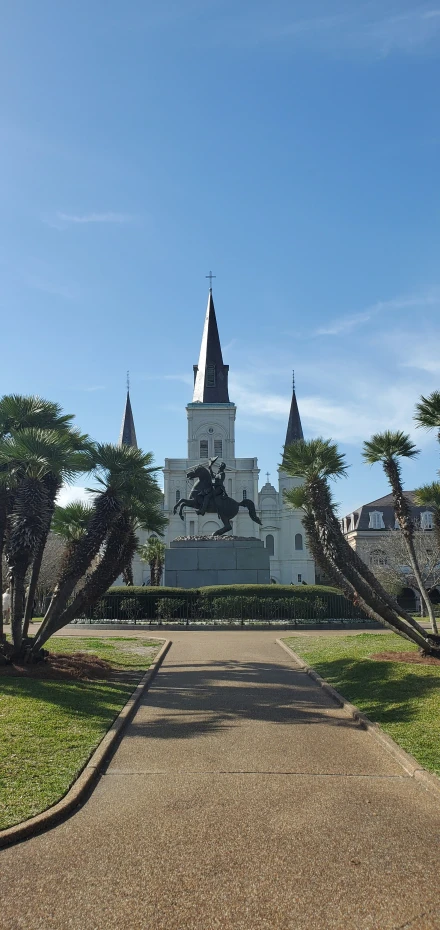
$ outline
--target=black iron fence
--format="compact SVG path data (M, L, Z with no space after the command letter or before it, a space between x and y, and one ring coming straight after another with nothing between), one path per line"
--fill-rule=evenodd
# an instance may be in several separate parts
M353 606L343 595L331 592L307 597L266 597L239 595L221 596L180 592L173 594L168 591L161 594L159 589L154 593L133 593L128 590L123 593L108 593L92 608L75 619L75 623L100 624L125 624L159 626L169 624L189 626L211 626L282 625L297 626L309 624L347 623L351 622L371 624L371 620L360 609Z

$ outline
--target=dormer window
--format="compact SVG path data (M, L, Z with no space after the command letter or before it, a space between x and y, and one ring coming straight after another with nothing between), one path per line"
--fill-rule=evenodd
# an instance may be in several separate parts
M432 529L433 527L433 513L429 511L421 512L420 521L421 519L421 527L423 530Z
M216 383L216 371L214 365L208 365L206 369L206 387L211 387L211 388L215 387Z
M383 519L383 513L379 511L372 511L369 515L369 529L384 529L385 527Z

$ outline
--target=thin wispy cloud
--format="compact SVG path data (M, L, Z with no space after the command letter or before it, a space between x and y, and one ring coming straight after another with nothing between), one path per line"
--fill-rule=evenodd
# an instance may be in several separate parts
M71 214L58 211L54 216L47 216L43 217L43 221L48 225L57 229L64 229L70 226L95 224L108 225L120 225L133 223L136 219L134 215L126 213L110 211L102 212L95 212Z
M229 21L230 32L235 42L248 45L281 42L299 46L316 47L324 51L334 52L366 51L382 57L394 52L421 53L433 43L440 41L440 8L430 3L416 0L370 0L356 3L346 0L310 0L306 3L296 4L296 15L292 15L292 3L282 1L248 12L238 14L233 21Z
M340 336L350 333L358 327L369 322L376 317L396 311L402 311L413 308L421 309L440 305L440 295L433 293L428 294L412 295L398 297L384 301L378 301L365 309L357 313L345 315L335 319L328 324L318 327L313 335L320 336Z

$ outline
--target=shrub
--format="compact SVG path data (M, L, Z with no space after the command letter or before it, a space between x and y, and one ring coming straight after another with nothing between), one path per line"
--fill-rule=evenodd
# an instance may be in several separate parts
M186 619L188 611L189 599L181 598L176 598L165 597L157 599L157 616L161 619Z
M189 589L165 587L149 587L123 586L111 588L88 615L95 619L148 620L167 619L258 620L262 621L285 620L365 619L363 612L352 605L338 589L319 585L255 585L242 585L207 586L200 589Z

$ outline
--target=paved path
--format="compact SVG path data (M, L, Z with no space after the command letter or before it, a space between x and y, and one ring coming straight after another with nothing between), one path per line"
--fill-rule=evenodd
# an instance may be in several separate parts
M393 758L328 699L306 674L295 669L288 655L276 645L274 632L188 632L172 632L173 644L160 671L107 770L87 804L63 824L45 834L0 853L0 927L13 930L264 930L440 930L439 856L440 812L439 799L406 775Z

